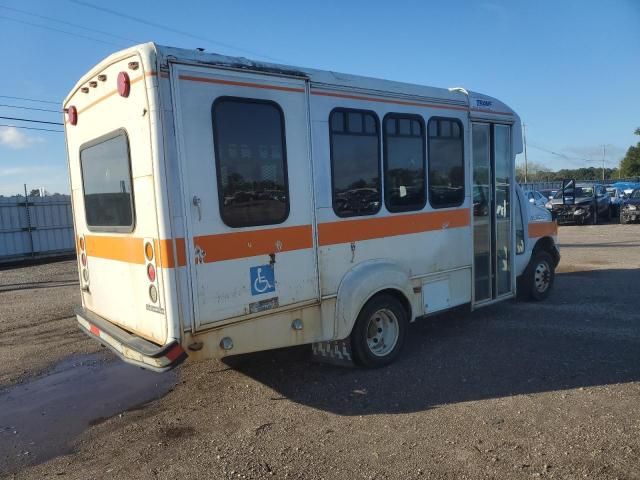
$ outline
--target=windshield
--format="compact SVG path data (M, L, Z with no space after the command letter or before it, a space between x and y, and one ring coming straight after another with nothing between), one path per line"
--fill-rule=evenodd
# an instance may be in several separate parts
M592 197L593 195L593 187L579 187L579 186L575 188L575 196L576 198L583 197ZM554 198L557 199L562 198L562 189L555 194Z

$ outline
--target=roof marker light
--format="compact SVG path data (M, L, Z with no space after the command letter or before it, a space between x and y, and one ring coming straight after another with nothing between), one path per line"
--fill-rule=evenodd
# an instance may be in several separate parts
M135 62L129 62L128 64L128 68L132 70L137 70L139 67L139 63L134 61Z
M87 93L89 92L89 88L87 87L82 87L81 90L81 92L86 94Z
M119 72L117 79L117 89L120 96L124 97L128 97L130 92L130 82L129 75L125 72Z
M103 82L106 81L107 77L107 75L105 74L101 74L97 76L98 80Z
M90 81L89 83L90 87L95 88L97 87L97 81Z

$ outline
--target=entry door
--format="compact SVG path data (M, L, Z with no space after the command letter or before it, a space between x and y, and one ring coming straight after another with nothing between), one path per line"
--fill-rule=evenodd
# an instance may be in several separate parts
M490 123L472 123L473 186L474 278L474 303L483 303L513 294L512 272L513 268L511 207L513 162L511 148L510 126Z
M318 301L318 285L312 216L313 206L307 106L304 81L174 64L171 75L175 99L179 154L182 174L188 234L187 241L196 322L199 327L208 327L216 322L252 315L263 315L278 309Z

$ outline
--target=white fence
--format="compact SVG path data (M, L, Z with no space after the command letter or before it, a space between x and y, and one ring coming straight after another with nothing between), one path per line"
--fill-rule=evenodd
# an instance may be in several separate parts
M20 260L73 254L75 250L71 204L69 195L55 195L42 197L27 197L25 203L25 197L0 197L0 263Z

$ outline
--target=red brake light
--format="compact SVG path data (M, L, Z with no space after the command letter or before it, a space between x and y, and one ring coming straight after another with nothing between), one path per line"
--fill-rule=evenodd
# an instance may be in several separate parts
M77 110L75 106L70 106L67 110L67 116L68 122L72 125L76 126L78 119L78 115Z
M148 277L151 282L155 282L156 277L156 273L155 268L152 264L148 264L147 269L147 273Z
M120 96L124 97L128 97L130 92L130 82L129 75L125 72L119 72L117 79L117 89Z
M83 252L81 255L81 262L83 266L86 266L87 264L87 258L85 253Z

